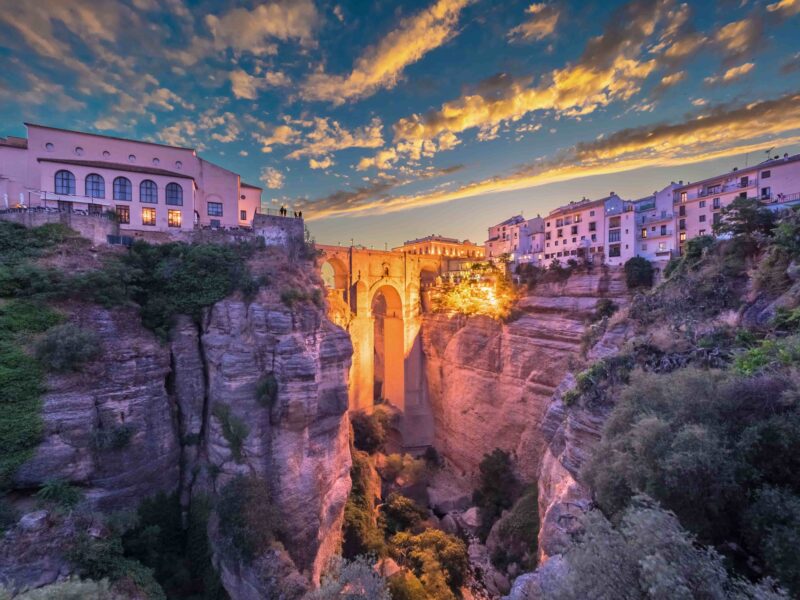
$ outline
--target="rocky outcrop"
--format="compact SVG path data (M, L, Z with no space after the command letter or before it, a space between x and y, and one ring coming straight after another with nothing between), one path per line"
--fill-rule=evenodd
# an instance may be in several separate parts
M316 580L339 546L344 507L350 488L350 462L347 411L347 376L352 348L346 333L326 320L319 310L309 304L292 311L268 301L248 303L227 299L214 306L209 316L202 338L208 381L207 398L213 415L215 406L228 406L230 417L246 424L248 432L237 457L224 431L225 424L216 415L209 418L206 436L207 459L218 473L213 485L218 491L237 474L255 474L269 482L270 496L281 518L284 534L291 542L287 548L296 565ZM269 406L256 394L259 382L270 373L277 384L277 396Z
M82 489L85 497L94 508L105 510L133 507L144 498L161 491L171 492L178 487L180 448L173 408L167 390L166 381L171 372L169 354L156 337L140 325L134 310L108 310L94 305L69 307L72 319L82 327L95 331L101 350L101 358L77 373L50 375L43 399L43 438L34 455L16 474L14 484L16 488L37 488L50 479L63 479Z
M627 293L621 271L596 269L593 273L574 274L564 282L538 285L535 290L518 303L523 315L513 322L505 324L487 317L470 317L430 314L423 317L422 336L430 401L435 423L435 445L454 471L463 476L462 485L471 488L482 456L497 447L516 454L516 465L523 479L535 482L548 441L541 432L555 391L578 357L587 320L594 311L599 298L611 298L618 303L625 303Z
M21 497L57 478L80 488L93 509L105 511L134 507L154 493L179 491L182 505L187 508L196 494L215 495L240 473L265 481L264 502L271 501L280 519L279 537L285 542L249 563L242 563L221 541L212 517L208 530L216 565L232 599L299 597L318 577L340 546L344 508L350 488L350 467L347 377L352 350L349 335L326 319L323 310L310 303L296 303L291 309L282 303L276 289L266 287L250 302L231 296L208 309L201 323L179 316L166 343L142 327L135 310L82 305L66 307L72 321L97 333L102 357L77 373L49 377L43 403L44 436L33 457L17 472L14 485ZM30 564L46 575L35 577L14 561L16 538L0 543L0 573L20 587L40 586L70 572L55 530L48 526L29 532L19 524L16 535L22 542L34 535L47 550L40 559L32 555Z

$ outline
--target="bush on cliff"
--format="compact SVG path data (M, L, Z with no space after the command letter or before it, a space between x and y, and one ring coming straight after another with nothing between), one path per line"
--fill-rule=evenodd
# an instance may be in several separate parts
M368 454L351 447L352 462L351 471L352 488L345 507L345 511L343 531L343 557L348 558L354 558L360 555L373 554L379 556L385 554L385 543L382 529L378 525L375 507L375 494L381 490L374 490L371 480L371 467Z
M69 371L77 371L86 363L96 358L100 353L100 346L97 336L91 331L70 323L51 328L36 345L36 357L44 365L51 370L60 372Z
M380 505L381 517L380 521L387 536L390 536L401 531L408 531L417 529L420 525L428 516L428 512L423 508L416 504L413 500L398 493L391 493L384 504Z
M387 428L389 425L389 417L387 413L380 409L375 409L372 413L368 414L362 411L352 413L350 417L353 433L353 443L357 449L372 454L383 449L387 436Z
M635 256L626 261L624 265L624 269L626 278L626 284L629 290L641 288L649 288L653 286L654 271L651 262L643 257Z
M478 488L473 492L473 501L480 509L481 522L478 531L481 540L485 540L493 524L500 516L502 511L511 507L514 499L519 491L519 484L513 472L511 458L508 453L497 448L489 454L485 454L479 466L480 476Z
M410 568L420 580L429 597L438 600L449 600L455 597L453 593L463 585L467 574L469 564L466 546L463 541L440 530L430 529L416 535L405 532L398 533L390 539L392 555L400 562Z
M793 523L793 508L800 499L800 430L800 389L792 374L780 373L743 377L731 372L687 368L660 375L635 372L628 387L623 389L604 429L602 439L583 471L583 479L592 487L597 503L609 516L622 514L637 492L648 494L677 515L682 525L698 536L701 542L727 548L737 544L757 558L763 571L777 577L795 593L799 592L794 574L800 570L800 555L787 552L785 528L776 533L773 545L756 543L755 539L770 539L766 525L757 537L747 533L757 510L763 523ZM780 503L766 491L773 488L783 489Z
M372 564L364 557L359 557L352 560L340 559L333 562L321 579L320 587L307 596L306 600L339 600L343 599L362 600L393 600L387 585L387 581L376 572Z
M584 517L584 529L577 541L564 555L566 567L564 576L552 579L547 598L555 600L581 600L587 598L646 600L657 598L703 598L711 600L787 600L789 596L778 590L770 580L757 584L729 575L722 557L711 548L698 545L693 536L685 531L673 514L662 509L646 497L638 497L622 515L616 527L598 511L592 511Z
M225 537L233 551L249 563L267 550L277 541L277 533L279 529L279 517L271 502L269 485L259 477L239 475L223 488L216 506L219 522L220 533Z

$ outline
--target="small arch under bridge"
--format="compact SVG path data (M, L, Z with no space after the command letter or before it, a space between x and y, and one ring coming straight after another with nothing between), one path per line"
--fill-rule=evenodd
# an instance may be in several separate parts
M415 255L402 252L369 250L353 247L317 245L322 252L320 266L328 291L329 317L349 332L354 348L353 359L349 377L349 410L363 410L369 412L378 401L390 402L402 415L403 444L407 448L420 448L431 444L433 440L432 420L427 396L424 363L420 334L423 290L444 274L447 260L435 255Z

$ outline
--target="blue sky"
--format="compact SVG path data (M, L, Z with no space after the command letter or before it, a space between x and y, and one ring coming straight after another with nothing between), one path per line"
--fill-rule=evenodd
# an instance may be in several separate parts
M303 210L313 234L322 243L355 242L380 248L433 232L483 242L486 227L519 211L532 216L574 199L605 196L610 190L634 199L677 179L690 180L767 155L800 150L800 0L573 2L433 0L422 2L305 0L253 2L158 0L0 0L0 134L24 135L24 121L196 147L202 156L242 174L245 181L263 183L266 206L286 204Z

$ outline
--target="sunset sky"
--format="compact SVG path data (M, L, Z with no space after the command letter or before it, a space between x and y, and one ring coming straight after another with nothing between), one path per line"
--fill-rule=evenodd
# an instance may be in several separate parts
M244 181L263 184L265 205L301 207L318 242L360 243L382 249L431 232L483 242L487 226L521 211L530 217L580 197L603 197L613 190L625 198L638 198L677 179L689 180L763 160L769 147L772 155L800 150L800 0L689 2L539 2L505 0L343 1L302 0L257 2L157 0L0 0L0 135L25 135L23 121L194 147L205 158L242 174Z

